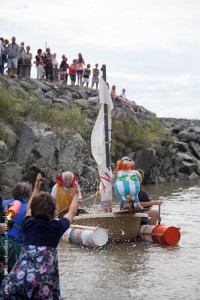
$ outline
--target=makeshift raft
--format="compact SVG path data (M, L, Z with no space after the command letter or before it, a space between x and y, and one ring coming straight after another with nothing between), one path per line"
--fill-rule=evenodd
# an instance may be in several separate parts
M107 230L108 234L108 242L130 241L134 241L139 234L141 218L144 217L148 217L148 215L144 213L137 213L133 214L129 211L117 211L119 212L108 213L86 214L81 215L75 217L72 223L73 225L77 225L101 228Z

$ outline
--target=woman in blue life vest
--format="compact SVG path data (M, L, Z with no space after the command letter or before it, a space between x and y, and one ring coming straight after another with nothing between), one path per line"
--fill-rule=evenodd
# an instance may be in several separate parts
M18 200L21 202L21 206L19 212L16 216L13 217L13 223L14 223L11 229L7 228L6 232L3 233L0 238L0 262L4 263L5 248L5 244L7 244L8 248L8 270L6 271L10 272L21 252L22 246L21 247L22 241L22 223L26 212L27 206L27 202L31 195L32 189L32 187L30 183L24 182L18 182L14 187L12 191L12 199L2 201L2 205L4 213L5 216L6 214L7 209L8 211L10 205L16 200Z

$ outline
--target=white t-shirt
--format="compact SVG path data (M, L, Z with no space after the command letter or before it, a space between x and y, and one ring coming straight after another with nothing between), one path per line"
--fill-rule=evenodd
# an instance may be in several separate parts
M57 185L55 184L52 189L51 194L54 198L55 199L56 199L57 189ZM79 189L79 197L78 198L79 200L82 199L82 194L81 196L80 187ZM64 186L63 187L65 191L68 191L70 189Z

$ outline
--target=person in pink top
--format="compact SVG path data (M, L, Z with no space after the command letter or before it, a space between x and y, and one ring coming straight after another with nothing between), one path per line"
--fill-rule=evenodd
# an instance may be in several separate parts
M80 86L82 86L82 81L83 69L83 65L85 65L85 62L83 58L81 53L78 53L78 58L76 66L77 70L78 84Z

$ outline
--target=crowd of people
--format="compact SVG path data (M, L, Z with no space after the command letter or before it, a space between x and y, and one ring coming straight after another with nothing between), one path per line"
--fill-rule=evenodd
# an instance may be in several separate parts
M58 61L56 53L51 53L51 48L46 48L46 52L39 48L35 57L30 51L30 46L25 46L24 42L21 42L19 46L16 42L16 38L13 36L10 43L8 39L0 38L0 74L3 74L7 68L8 77L15 78L16 76L21 79L31 76L31 69L34 64L37 72L37 80L46 79L56 83L63 81L67 84L75 85L76 81L79 86L85 86L88 88L91 80L91 89L96 88L98 91L100 71L97 63L91 71L91 64L85 64L85 61L81 53L78 53L78 57L68 64L68 58L63 53L60 64ZM110 94L113 102L114 108L117 107L127 108L134 114L136 113L130 103L126 96L124 87L119 97L116 93L116 86L113 84ZM68 78L70 78L70 83L68 82Z
M81 53L78 53L78 57L68 64L68 58L63 53L60 64L57 59L56 53L51 53L51 49L48 47L44 52L42 49L38 49L35 57L30 51L30 46L25 46L24 42L21 42L19 46L16 42L16 38L12 36L10 44L8 39L0 38L0 74L4 74L4 70L7 68L8 75L12 78L16 76L23 79L31 76L31 68L33 63L36 67L37 73L37 80L44 79L56 82L64 81L68 84L68 77L70 77L70 84L74 85L76 81L79 86L84 86L89 87L90 77L92 77L91 84L91 89L95 86L98 91L99 79L100 71L97 63L92 70L90 64L85 65L85 61Z

